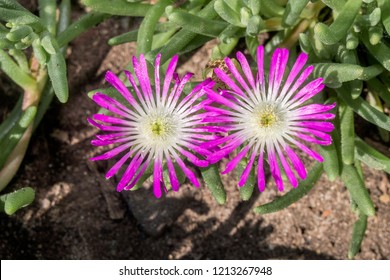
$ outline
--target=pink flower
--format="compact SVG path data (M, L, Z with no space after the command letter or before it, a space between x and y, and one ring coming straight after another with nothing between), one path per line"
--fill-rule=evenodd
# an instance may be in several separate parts
M215 115L206 117L203 121L216 123L230 131L224 137L210 141L201 146L206 149L219 147L218 151L206 157L210 163L214 164L235 150L239 149L237 155L229 161L223 174L232 171L244 157L248 157L248 163L240 177L238 185L243 187L251 170L257 161L258 190L263 191L265 187L264 162L267 158L270 170L279 190L284 190L280 167L282 167L289 181L293 187L297 187L298 183L294 170L302 180L306 178L306 170L304 164L291 147L296 147L318 161L323 161L322 157L303 143L307 142L322 145L330 145L332 140L329 134L334 128L333 124L329 121L336 116L328 111L336 106L336 103L330 105L316 104L308 104L309 99L323 90L324 86L322 77L308 82L308 77L313 69L313 65L302 70L308 58L307 54L301 53L298 57L290 72L286 71L289 54L288 49L276 49L271 59L269 77L264 76L264 49L261 45L257 51L257 65L258 69L255 78L247 60L241 52L237 52L237 59L242 69L237 68L229 58L224 59L231 76L216 67L215 74L229 89L216 92L209 87L205 88L209 98L215 103L205 106L206 110Z
M200 146L207 140L212 140L216 137L209 133L220 129L206 126L201 120L210 113L202 111L204 105L211 102L207 100L199 101L204 94L203 86L211 81L207 80L197 86L187 95L183 94L184 87L193 74L187 73L181 80L175 72L178 56L174 56L169 64L164 80L160 82L160 55L157 56L154 66L154 85L152 86L145 59L142 54L139 59L133 57L134 70L139 86L131 73L124 71L132 87L130 91L118 77L108 71L105 78L125 99L127 103L123 104L105 94L97 93L93 96L93 100L100 106L110 111L111 115L96 114L87 120L94 126L108 133L97 136L91 143L97 146L116 144L116 147L101 155L90 160L107 160L122 153L121 157L106 174L106 178L112 178L127 161L127 168L117 186L117 191L128 190L135 186L141 176L148 172L153 172L153 189L155 197L161 197L162 189L166 190L163 177L163 170L168 169L169 179L173 190L177 191L180 184L175 170L180 169L194 186L199 187L199 182L196 176L183 160L184 157L197 166L206 167L209 163L203 158L211 153Z

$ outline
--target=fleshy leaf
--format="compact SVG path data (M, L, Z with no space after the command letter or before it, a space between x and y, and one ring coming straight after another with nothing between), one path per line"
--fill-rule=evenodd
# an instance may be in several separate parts
M290 26L294 24L298 20L301 13L306 6L308 4L309 0L298 0L294 1L288 1L284 12L282 21L285 26Z
M366 120L386 130L390 131L390 117L381 112L374 107L370 105L361 97L355 98L357 99L352 99L349 92L344 88L335 89L341 99L359 115Z
M68 99L68 90L67 71L65 59L62 53L58 49L55 54L50 55L49 59L47 63L48 72L55 94L61 103L66 103Z
M213 196L218 203L222 205L226 202L226 193L220 175L217 165L214 164L200 170L202 175L202 177L206 185L210 190Z
M390 158L381 153L358 137L356 137L355 140L355 154L356 158L364 163L368 166L375 169L382 170L383 170L389 174L390 174Z
M18 190L12 193L5 194L0 196L0 212L4 212L8 215L12 215L13 214L20 209L30 204L34 201L35 196L35 192L32 188L28 187L26 187Z
M130 3L125 0L112 0L108 1L92 0L81 0L82 3L97 12L106 13L114 15L123 16L131 16L136 17L136 16L140 17L145 16L148 11L152 6L151 4L137 3Z
M315 32L315 36L319 38L322 42L326 44L331 45L336 43L346 36L360 10L361 5L363 0L349 0L343 7L341 11L337 16L333 23L329 27L322 23L318 23L314 28Z
M297 188L293 189L284 195L275 199L271 202L263 205L258 206L254 208L254 212L260 214L266 214L276 212L284 209L296 202L307 194L312 189L322 173L323 169L323 164L319 162L316 162L308 173L308 175L306 179L300 182Z
M33 121L35 117L37 109L34 105L25 110L16 124L11 128L7 134L0 143L0 151L1 149L0 158L0 169L3 167L9 155L22 137L25 131Z
M256 181L255 178L255 169L253 166L245 183L244 186L243 186L239 188L240 196L242 200L246 201L250 199L253 193ZM244 159L241 160L236 168L236 172L238 177L238 182L242 173L247 165L248 161L245 157Z
M367 215L360 213L358 219L355 223L353 227L352 238L350 242L348 254L348 259L353 259L355 256L360 250L361 244L364 237L367 226Z
M346 164L350 164L354 163L354 139L355 135L354 124L354 115L353 110L349 107L343 104L343 107L339 103L340 120L340 124L341 146L341 153L342 161Z
M361 212L368 216L372 216L375 215L375 209L373 203L371 199L368 191L362 179L358 173L354 165L344 164L342 168L341 178L348 190L352 198L357 204Z

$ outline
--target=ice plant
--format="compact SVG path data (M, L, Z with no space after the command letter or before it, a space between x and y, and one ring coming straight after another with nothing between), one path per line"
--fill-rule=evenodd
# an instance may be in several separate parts
M215 122L229 130L228 134L221 138L210 141L201 146L205 148L221 147L218 151L207 157L212 165L235 150L240 148L237 154L228 163L223 173L227 173L233 170L244 157L248 157L248 163L240 177L238 186L244 185L252 168L257 160L257 168L258 186L261 192L265 187L264 161L268 159L271 173L279 190L284 190L281 166L292 186L296 187L298 182L293 168L301 179L306 179L306 168L292 147L296 147L319 161L323 160L321 156L302 142L305 141L311 144L326 145L331 144L332 140L329 133L335 128L329 120L334 118L334 114L327 112L335 107L335 103L330 105L316 104L308 104L309 99L320 92L324 88L323 79L318 78L308 82L308 78L314 68L310 66L302 70L308 58L307 54L301 52L290 72L286 71L289 54L288 49L276 49L272 56L270 66L269 75L265 75L264 64L264 49L261 45L257 50L257 65L258 69L255 78L247 60L241 52L237 52L237 59L242 69L237 68L230 58L225 59L229 74L218 68L214 70L216 75L227 86L217 92L210 88L206 88L208 96L215 103L204 106L207 111L215 114L204 119L208 122Z
M178 56L174 56L168 66L163 83L160 84L160 55L156 56L153 87L149 76L145 58L142 54L138 60L135 56L132 61L139 87L135 78L130 72L124 71L132 87L131 92L118 77L108 70L106 79L125 99L128 104L123 104L107 95L97 92L92 98L97 104L110 111L111 115L97 114L87 120L93 125L108 134L97 135L92 144L98 146L117 145L116 147L101 155L92 158L92 160L105 160L122 153L122 157L118 160L106 174L107 179L116 174L127 161L128 165L117 186L117 191L128 190L135 186L142 176L149 171L153 173L153 190L156 197L161 197L162 189L166 189L163 177L163 169L167 168L172 189L177 191L180 185L175 168L176 164L195 187L199 187L198 179L182 158L186 158L195 165L201 167L206 167L208 163L203 157L209 154L208 150L200 147L202 143L215 137L208 132L214 129L203 125L202 120L208 113L201 110L208 100L198 101L205 94L203 87L208 81L203 82L197 86L187 95L183 94L184 87L193 74L188 72L181 80L175 72Z

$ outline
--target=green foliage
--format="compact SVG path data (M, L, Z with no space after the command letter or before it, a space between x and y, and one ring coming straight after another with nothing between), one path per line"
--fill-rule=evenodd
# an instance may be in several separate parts
M297 47L309 54L309 62L315 67L312 76L322 76L327 87L321 99L334 99L338 105L332 144L319 149L324 159L324 164L317 163L297 188L267 204L255 208L255 212L263 214L281 210L297 201L310 191L324 170L330 180L342 179L349 192L359 218L355 224L348 255L351 259L358 252L367 224L367 216L375 215L375 209L366 186L360 167L362 162L370 168L390 172L390 159L357 136L356 125L361 122L371 126L385 143L389 143L390 119L388 113L390 101L390 1L384 0L371 1L353 0L321 0L313 1L303 0L289 1L255 0L232 1L228 0L192 0L176 2L172 0L161 0L153 5L141 1L119 0L82 0L81 2L92 10L73 23L69 21L70 0L62 0L60 6L53 0L41 0L38 17L13 0L0 0L0 69L27 93L40 98L22 110L21 100L0 127L0 145L23 138L22 131L14 132L27 110L36 110L36 119L41 119L54 93L61 102L67 102L68 92L64 47L79 34L112 16L143 17L139 28L109 39L110 46L133 41L137 41L137 54L144 53L149 62L154 61L157 52L162 54L161 63L166 63L173 55L189 52L204 45L208 40L217 39L217 44L212 51L212 60L221 59L230 55L234 48L244 41L250 54L255 58L257 46L265 39L265 50L268 55L277 47L289 48L293 57ZM227 196L217 166L201 169L202 178L219 204L225 203ZM240 190L242 200L249 200L256 189L255 166L246 183ZM33 57L40 63L38 76L30 70L25 48L32 48ZM237 172L239 177L245 167L245 160L238 165ZM101 90L112 96L117 94L109 89ZM54 12L58 7L60 12L58 23ZM153 173L150 169L145 175L144 181ZM37 126L34 116L29 125ZM1 156L3 164L8 156ZM10 134L19 136L11 139Z

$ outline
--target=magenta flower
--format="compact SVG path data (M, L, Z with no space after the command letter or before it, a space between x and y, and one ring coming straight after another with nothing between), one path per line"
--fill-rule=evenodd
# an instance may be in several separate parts
M112 177L128 161L128 165L117 186L117 191L128 190L135 186L144 173L153 172L153 190L156 197L161 197L162 189L166 190L163 178L163 169L167 168L172 189L176 191L179 189L179 182L174 165L179 167L194 186L199 187L199 183L196 176L181 158L184 157L197 166L205 167L209 164L203 157L209 155L209 151L201 147L205 140L212 140L216 137L209 133L219 129L206 126L201 120L210 113L201 111L204 105L211 102L207 100L197 102L205 93L202 87L210 81L203 82L197 86L187 95L182 94L184 87L191 77L192 73L187 73L181 80L175 72L178 57L174 56L169 64L164 81L160 84L160 55L157 56L154 67L154 86L151 85L145 58L141 55L139 61L133 56L134 72L139 84L139 88L131 72L124 71L132 87L133 95L120 79L111 72L107 72L106 79L125 99L127 103L123 104L105 94L97 93L93 96L93 100L100 106L110 111L110 115L97 114L87 120L93 125L108 134L97 135L91 143L97 146L107 146L115 143L116 147L105 153L95 157L90 160L106 160L122 153L121 157L106 174L106 178ZM174 79L174 86L170 85ZM196 154L201 155L200 159Z
M267 158L271 173L279 190L284 190L280 167L282 167L288 179L294 188L299 184L293 168L301 179L306 179L306 168L292 147L296 147L315 159L319 161L323 160L320 155L305 145L303 141L315 144L324 145L330 145L332 140L329 134L334 128L333 124L328 121L334 118L334 114L327 112L335 107L335 103L330 105L316 104L306 104L309 99L320 92L324 88L323 79L319 78L308 82L308 77L313 69L312 65L302 71L308 57L304 52L299 55L290 72L286 71L289 54L288 49L276 49L271 59L269 77L264 74L264 50L261 45L257 51L257 63L258 69L255 79L247 60L241 52L237 52L237 59L242 69L238 69L228 57L224 60L230 72L229 75L218 68L214 69L217 76L229 89L216 92L210 88L205 88L210 99L214 101L214 106L206 104L205 109L215 115L206 117L203 121L217 123L229 130L228 134L221 138L210 141L201 146L208 149L218 147L218 151L207 157L210 163L214 164L235 150L240 149L236 156L228 162L223 174L232 171L243 158L247 155L248 163L239 180L238 186L244 185L256 160L257 168L258 186L261 192L265 189L264 162Z

